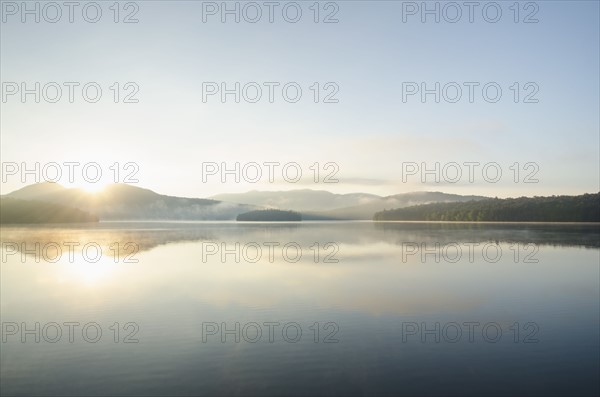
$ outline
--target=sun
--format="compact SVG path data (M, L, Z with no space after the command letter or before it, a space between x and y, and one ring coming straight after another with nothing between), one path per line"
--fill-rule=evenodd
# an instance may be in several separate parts
M110 184L110 181L100 180L96 182L85 182L87 181L82 182L69 184L67 187L80 189L89 193L96 193L102 191L106 186Z

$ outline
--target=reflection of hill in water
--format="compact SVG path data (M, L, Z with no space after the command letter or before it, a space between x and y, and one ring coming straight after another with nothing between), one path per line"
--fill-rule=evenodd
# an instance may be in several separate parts
M3 227L0 240L3 247L8 243L26 244L26 249L32 249L36 242L43 246L49 243L79 242L76 252L87 243L95 243L101 246L105 254L112 255L110 245L118 242L121 247L128 243L137 244L138 252L147 251L161 245L203 241L224 242L228 244L256 242L260 244L267 242L278 242L282 244L293 242L308 247L317 242L321 244L332 242L346 246L363 246L383 243L398 245L407 242L435 244L499 242L571 247L600 248L600 224L493 224L471 223L387 223L351 222L261 223L242 224L230 222L219 223L153 222L108 222L94 225L66 225ZM131 250L120 253L126 256Z

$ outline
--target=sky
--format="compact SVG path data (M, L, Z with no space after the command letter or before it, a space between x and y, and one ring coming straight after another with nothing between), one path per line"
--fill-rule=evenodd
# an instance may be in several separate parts
M78 2L69 21L69 8L61 2L25 2L31 11L39 8L39 23L22 9L25 3L1 1L0 37L2 195L37 181L54 180L59 168L63 185L96 189L109 182L125 182L171 195L197 197L253 190L323 189L338 193L363 192L384 195L423 190L506 197L600 192L599 53L599 1L474 2L471 10L461 2L344 1L248 2L153 1L119 2L110 1ZM39 104L34 93L21 96L23 88L35 92L39 82ZM423 8L440 11L438 15L423 13ZM98 169L103 177L93 184Z

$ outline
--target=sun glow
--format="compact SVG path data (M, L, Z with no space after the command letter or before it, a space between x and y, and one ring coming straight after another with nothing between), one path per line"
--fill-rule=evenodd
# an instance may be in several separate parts
M87 182L75 183L66 185L66 187L71 188L75 188L83 190L89 193L94 193L102 191L106 186L110 184L110 181L106 181L100 180L101 181L93 182Z
M100 260L94 263L90 263L84 260L77 261L74 263L69 263L65 266L63 275L66 279L73 280L88 285L99 284L108 280L118 270L118 266L114 262L113 258L102 257Z

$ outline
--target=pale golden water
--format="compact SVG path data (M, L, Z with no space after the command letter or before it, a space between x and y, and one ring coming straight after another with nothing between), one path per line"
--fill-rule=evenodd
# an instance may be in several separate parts
M513 394L548 395L599 394L599 335L600 231L598 225L473 224L337 222L285 224L215 223L101 223L97 225L2 227L1 300L2 339L1 354L2 395L255 395L259 394L316 395L396 394L450 395ZM80 249L87 243L90 247L85 256ZM96 247L103 253L96 259ZM72 258L67 248L72 243Z

